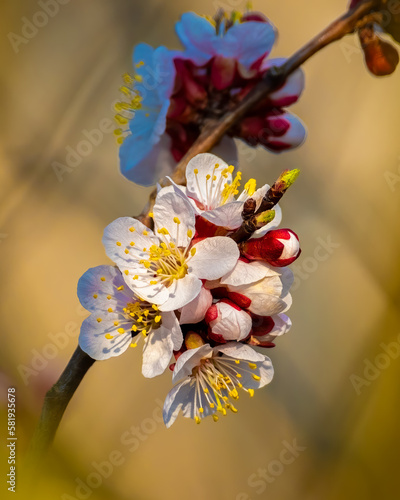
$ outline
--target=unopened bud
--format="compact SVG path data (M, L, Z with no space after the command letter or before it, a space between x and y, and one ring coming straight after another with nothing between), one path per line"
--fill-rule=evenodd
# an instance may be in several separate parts
M240 245L240 250L243 256L250 260L262 260L275 267L283 267L289 265L297 259L301 252L299 240L296 234L289 229L279 229L269 231L262 237L248 240Z
M223 343L229 341L239 341L244 339L249 335L252 325L252 320L249 314L234 303L226 299L223 299L210 307L206 313L205 320L209 327L209 336L215 341Z
M395 70L399 62L399 55L395 47L394 47L389 43L381 39L374 31L372 27L365 27L359 31L359 37L363 50L366 64L370 72L376 76L386 76L392 74Z

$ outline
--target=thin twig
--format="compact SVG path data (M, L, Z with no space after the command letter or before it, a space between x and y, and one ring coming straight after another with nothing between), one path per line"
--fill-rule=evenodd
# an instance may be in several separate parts
M84 352L78 346L75 351L59 379L47 393L44 402L40 419L34 433L26 459L26 464L28 472L37 466L46 453L53 440L62 417L69 402L79 385L81 381L95 361Z

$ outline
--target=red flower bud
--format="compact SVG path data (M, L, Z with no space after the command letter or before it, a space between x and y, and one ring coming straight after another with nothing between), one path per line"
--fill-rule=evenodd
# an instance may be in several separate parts
M359 36L365 58L366 64L370 72L376 76L384 76L392 74L395 70L399 62L399 55L396 49L389 43L381 39L374 31L373 27L368 26L358 31Z
M263 237L248 240L240 245L241 254L250 260L263 260L275 267L283 267L289 265L297 259L301 252L297 235L289 229L279 229L268 231Z

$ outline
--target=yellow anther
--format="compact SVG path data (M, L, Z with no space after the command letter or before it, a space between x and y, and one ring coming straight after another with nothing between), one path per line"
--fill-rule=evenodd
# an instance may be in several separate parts
M232 405L230 405L230 409L233 413L237 413L239 411Z
M254 380L258 381L261 380L261 377L257 375L253 374L252 376Z
M235 364L240 364L240 360L236 359L235 362Z
M147 318L149 314L149 310L148 309L144 309L143 312L144 316Z
M249 181L245 184L244 188L247 192L250 197L253 195L256 190L256 180L252 178L253 179L249 179Z
M107 300L111 300L112 298L112 296L111 295L107 295L106 299L107 297Z
M198 174L198 170L196 167L194 170L194 174L197 175Z
M122 135L123 131L121 128L116 128L118 129L115 129L113 133L114 133L115 136L118 136Z
M219 418L215 413L212 417L215 423L216 422L220 419Z
M178 217L174 217L173 219L174 223L178 224L182 223L181 222Z
M254 369L258 368L256 367L258 366L254 363L248 363L249 368Z
M147 332L144 328L141 332L141 333L143 336L144 337L148 336L147 335Z
M146 230L145 231L144 229L142 234L145 236L146 236L150 233Z
M141 75L135 75L134 77L135 81L140 82L138 83L142 82L143 79Z
M233 174L231 173L233 173L235 167L232 165L230 165L227 169L229 173Z
M196 253L196 249L197 250L194 246L190 251L190 252L193 257Z
M127 249L124 250L125 254L129 254L129 250Z
M127 73L126 72L123 76L123 79L126 84L130 84L133 83L133 78Z
M214 182L215 180L216 182L217 178L214 174L213 179Z
M192 238L193 234L193 231L189 229L187 232L187 234L188 238Z
M106 339L111 340L114 338L111 334L107 333L105 336Z
M124 117L119 114L116 114L114 118L120 125L127 125L129 121L128 119Z
M129 275L129 270L125 270L124 273L125 275Z
M135 231L135 227L130 227L129 230L130 232L134 232Z
M155 217L154 216L153 212L149 212L148 216L151 218Z
M101 277L100 280L104 282L105 280L106 282L106 278L105 277Z
M206 180L209 180L211 178L210 174L207 174L206 176Z
M132 343L131 342L130 347L134 348L137 347L137 343Z
M204 411L204 410L201 406L199 409L199 413L203 413Z
M206 394L210 393L209 392L208 388L204 387L206 388L203 388L203 392Z
M200 424L201 422L201 421L200 417L196 416L194 417L196 424Z
M98 297L97 293L96 295L95 293L93 296L94 299L97 299Z
M119 322L118 321L114 321L113 325L114 323L114 326L118 326L119 324Z
M121 86L119 90L127 96L130 97L131 95L131 89L129 89L129 88L125 86Z
M136 332L138 329L136 325L133 325L131 329L132 329L133 332Z
M111 313L113 312L113 309L112 308L108 308L108 312Z
M97 317L97 321L99 324L102 320L103 319L99 317L98 319Z
M162 317L161 315L157 315L154 319L155 323L159 323L161 321Z
M134 275L136 276L133 276L133 280L137 280L139 278L138 275Z
M254 396L254 389L248 389L249 396L252 397Z
M140 61L134 65L138 68L144 65L144 62L142 61Z
M240 373L236 373L236 377L238 378L242 378L242 375Z
M131 241L130 244L130 246L133 246L131 247L135 246L135 242Z
M122 328L118 328L117 331L119 334L122 334L126 331Z

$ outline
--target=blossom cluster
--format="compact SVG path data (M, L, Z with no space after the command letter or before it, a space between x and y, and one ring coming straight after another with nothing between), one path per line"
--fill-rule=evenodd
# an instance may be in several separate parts
M261 13L249 11L244 14L235 11L229 16L225 13L210 19L191 12L183 14L176 26L176 33L184 50L169 50L162 46L155 49L144 43L136 45L133 56L134 74L124 74L124 84L120 89L124 99L116 104L116 120L119 126L115 131L120 145L120 170L127 178L140 185L151 185L164 175L169 174L197 138L207 122L219 119L227 112L235 108L264 77L271 67L283 64L284 58L268 58L277 37L276 27ZM301 120L285 109L297 101L304 89L304 74L299 68L278 88L244 116L239 123L232 128L213 152L224 157L234 158L235 146L233 138L239 138L252 147L260 145L273 152L279 152L299 146L304 140L306 132Z
M298 257L300 250L298 238L292 230L277 228L281 221L281 209L277 204L260 227L246 240L237 242L232 236L242 225L245 204L253 200L255 209L259 208L270 188L267 184L256 190L256 181L251 178L240 192L241 173L213 154L205 153L194 157L187 165L185 187L174 184L159 189L151 216L154 223L154 230L148 228L138 220L130 217L118 218L105 229L103 241L107 255L116 265L103 265L89 269L78 282L78 295L80 302L91 314L82 324L79 342L81 349L97 361L120 355L130 347L141 345L143 350L142 374L147 378L162 374L169 367L173 372L174 387L167 396L164 407L164 421L169 428L180 412L198 422L210 414L215 421L229 410L236 412L235 402L242 391L253 397L254 390L268 384L274 375L270 359L260 351L274 346L275 339L289 330L291 323L285 313L291 305L290 287L294 277L288 266Z

